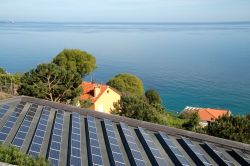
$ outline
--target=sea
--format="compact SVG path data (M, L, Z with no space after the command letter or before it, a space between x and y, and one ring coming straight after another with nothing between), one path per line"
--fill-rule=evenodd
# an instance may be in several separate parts
M101 83L105 83L112 77L120 73L131 73L137 76L143 81L145 89L153 88L160 93L164 106L170 111L174 113L178 113L182 111L185 106L208 107L212 108L229 109L235 115L241 115L250 113L250 22L226 22L204 23L184 23L180 22L176 23L162 22L155 23L103 22L4 22L0 22L0 66L4 68L11 73L22 72L26 72L35 67L41 63L48 63L61 51L66 48L85 50L97 58L97 68L93 74L93 80ZM90 77L84 79L89 81Z

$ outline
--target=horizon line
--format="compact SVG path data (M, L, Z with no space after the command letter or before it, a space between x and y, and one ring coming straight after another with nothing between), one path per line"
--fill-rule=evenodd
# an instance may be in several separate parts
M0 20L0 23L77 23L94 24L223 24L221 23L225 24L238 23L238 24L243 23L250 23L250 19L249 21L244 20L242 21L175 21L177 22L171 21L154 21L156 22L150 21L147 22L143 21L24 21L4 20Z

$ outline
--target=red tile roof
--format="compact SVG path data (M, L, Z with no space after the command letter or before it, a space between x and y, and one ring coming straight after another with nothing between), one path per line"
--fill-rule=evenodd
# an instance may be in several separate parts
M95 103L98 99L105 91L108 87L107 85L94 83L90 82L82 82L81 85L83 89L83 92L80 97L80 100L86 100L90 99L92 103ZM100 88L100 92L95 98L94 95L94 89L95 87L99 87Z
M198 114L200 118L201 121L212 121L220 117L221 116L226 115L230 115L230 111L228 110L215 109L207 108L199 108L189 109L187 107L185 111L192 111L190 112L194 111L198 112Z

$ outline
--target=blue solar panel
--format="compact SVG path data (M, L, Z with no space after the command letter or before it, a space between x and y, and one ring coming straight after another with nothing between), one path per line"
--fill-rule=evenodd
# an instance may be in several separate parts
M88 145L88 151L90 155L89 156L89 161L90 165L103 165L102 154L101 156L100 150L101 152L100 148L96 126L95 118L91 117L92 116L87 116L87 133L88 139L87 137Z
M129 157L129 159L132 165L140 166L144 166L147 164L145 164L140 151L137 144L136 143L135 139L127 125L124 123L120 122L120 124L122 140L124 144L127 148L125 148Z
M3 127L1 128L0 133L0 142L2 141L6 141L4 140L8 137L7 136L14 125L21 112L24 107L25 103L20 103L15 109L14 111L7 120Z
M141 140L142 144L143 144L148 156L149 156L150 160L151 161L153 165L166 166L167 164L164 159L161 155L159 151L153 141L149 134L145 132L143 128L139 127L138 126L138 131L139 137Z
M194 144L193 143L191 140L185 137L181 137L181 142L180 142L181 144L193 160L196 164L201 165L210 166L212 165L207 159L198 147Z
M80 118L80 114L75 112L72 113L71 130L71 135L70 142L71 140L70 147L70 165L73 166L77 166L81 165L81 140L80 123L81 122Z
M229 153L236 161L240 163L240 165L246 166L250 166L250 158L246 155L240 150L236 149L233 148L231 152L230 150Z
M103 122L104 124L105 133L104 131L105 135L106 133L105 137L108 143L108 146L109 156L113 165L125 165L125 163L122 155L121 152L119 145L117 141L112 122L110 120L106 119L105 118Z
M7 111L8 111L9 107L8 105L4 105L0 106L0 121L1 119Z
M62 134L64 119L64 111L60 110L59 110L56 112L53 129L51 137L52 138L50 144L48 156L48 160L52 163L51 164L56 166L59 165L60 155L60 151L58 147L60 143L60 149L62 145L61 143L62 139ZM57 144L53 144L55 143L59 143Z
M33 120L35 113L37 109L37 105L33 104L32 104L27 112L21 125L15 136L13 141L12 142L13 145L18 148L21 148L24 141L24 138L19 137L20 133L24 134L26 136L28 132L31 122ZM29 122L30 122L30 123L26 123Z
M180 152L176 146L168 136L162 132L159 132L158 137L159 140L165 150L169 155L173 162L177 165L188 166L190 165L188 161L182 153Z
M208 153L215 161L216 163L217 161L218 165L230 166L234 166L234 164L224 156L224 154L217 149L217 147L212 144L208 143L205 143L203 146L204 148Z

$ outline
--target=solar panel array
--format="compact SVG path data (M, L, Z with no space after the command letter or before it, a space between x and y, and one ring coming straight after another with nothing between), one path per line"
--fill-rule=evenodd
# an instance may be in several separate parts
M1 128L0 133L0 142L5 141L5 139L6 139L8 135L15 123L26 103L22 102L15 108L15 110L14 111L7 120L3 127Z
M185 150L189 150L186 152L190 155L191 152L192 154L191 158L192 157L194 161L195 162L199 165L211 166L212 165L207 159L205 156L198 147L194 144L193 144L191 140L185 137L181 137L182 143L185 143L181 145L183 145Z
M188 166L190 165L188 161L184 155L183 155L172 141L167 135L162 132L159 132L159 136L158 139L159 137L161 144L162 142L163 147L166 151L166 152L170 154L170 156L173 156L173 162L177 165Z
M131 162L133 165L140 166L144 166L146 165L143 159L142 155L136 142L134 137L129 129L129 128L125 123L121 122L120 123L120 124L122 135L124 138L122 140L124 143L126 147L127 148L125 148L130 157L129 158Z
M41 147L44 139L46 128L47 130L48 121L50 113L50 108L48 107L44 107L41 114L37 127L32 140L28 153L33 156L38 156L41 150Z
M59 109L56 113L56 118L55 116L54 122L52 134L51 139L49 151L48 158L50 160L51 164L56 166L59 165L61 149L62 135L63 131L64 117L64 111L60 110Z
M245 155L242 151L236 149L232 149L231 154L240 164L246 166L250 166L250 158Z
M169 136L162 132L155 133L158 140L153 137L153 132L148 132L139 126L138 128L130 127L124 123L120 122L118 126L119 133L117 133L115 124L109 119L98 120L91 116L88 116L84 119L86 130L86 141L88 160L82 158L84 154L84 146L85 142L80 142L85 139L81 136L85 135L80 127L84 124L81 121L83 115L76 112L67 112L66 116L64 110L51 110L50 107L44 106L41 112L37 112L38 105L30 103L21 102L17 105L15 101L16 109L11 103L0 105L0 141L8 145L10 141L15 146L25 151L28 146L27 153L35 157L41 154L49 160L52 165L62 165L60 164L75 166L88 165L97 166L106 165L110 160L110 165L115 166L124 166L129 163L134 166L143 166L152 164L153 165L165 166L169 163L162 156L167 154L175 165L189 166L192 164L210 166L216 162L220 165L232 166L237 165L250 165L250 161L249 156L238 150L234 149L230 151L221 150L211 143L205 143L200 145L207 151L204 152L197 143L193 143L189 138L183 137L177 139L182 147L186 150L187 154L182 152L181 147L172 139L176 139ZM100 142L103 136L106 144L106 149ZM68 140L63 139L64 134L69 134ZM120 134L123 146L120 146L119 137ZM69 142L63 147L62 140ZM126 152L124 154L121 148L125 148ZM163 147L166 152L160 153ZM235 160L228 156L226 153L230 154ZM186 156L189 154L193 161ZM109 155L102 155L107 151ZM161 142L161 146L158 145L157 141ZM99 125L102 124L102 131ZM132 131L135 130L137 135ZM147 155L143 156L145 152ZM66 129L63 133L64 128Z
M88 149L89 151L89 164L91 165L98 166L103 165L103 161L100 146L98 136L96 125L95 118L91 117L92 116L87 116L87 127L89 147Z
M71 130L70 148L70 165L73 166L80 166L81 164L81 139L80 122L80 114L75 112L72 113Z
M9 107L8 105L4 105L0 106L0 121L1 119L7 111L8 111Z
M125 164L120 148L118 143L117 140L114 130L112 121L108 120L109 119L104 119L104 127L108 144L108 148L111 152L111 158L110 156L113 165L118 166L125 166Z
M230 166L234 166L234 165L231 161L227 159L223 153L216 148L216 146L213 146L215 145L208 143L206 143L204 144L206 148L205 147L205 151L207 149L210 155L212 155L215 160L219 165Z
M21 148L23 144L25 138L27 134L30 127L32 121L34 117L38 107L38 105L34 104L32 104L26 114L23 121L22 122L22 123L12 142L13 145L18 148Z
M140 135L140 137L144 146L147 150L146 151L150 159L152 159L151 161L153 165L164 166L168 165L167 164L157 148L154 142L148 133L145 132L143 128L139 127L138 126L138 131Z

